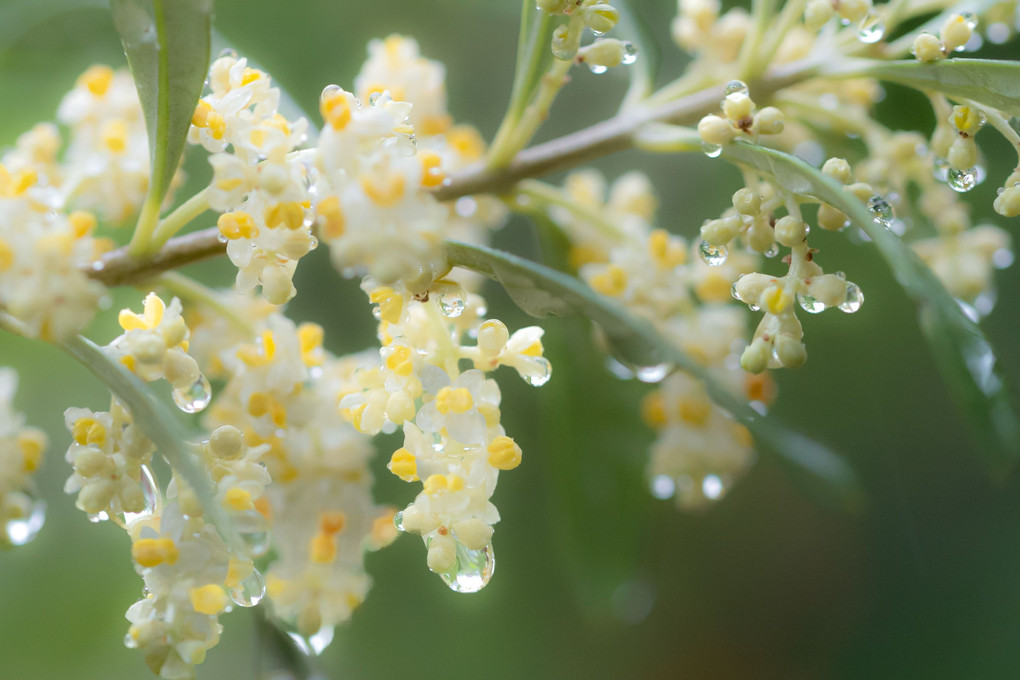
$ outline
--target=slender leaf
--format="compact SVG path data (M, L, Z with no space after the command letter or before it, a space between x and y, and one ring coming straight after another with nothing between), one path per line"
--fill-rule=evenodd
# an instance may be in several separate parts
M949 59L933 63L923 63L915 60L899 61L851 62L849 67L857 75L866 75L893 82L921 90L938 91L952 98L970 100L996 109L1011 116L1020 116L1020 62L1014 61L971 59Z
M173 413L162 403L156 399L150 390L121 364L113 360L97 346L86 338L78 337L59 343L61 348L96 376L130 412L136 423L174 470L191 488L205 511L206 518L213 524L228 543L237 546L240 540L219 504L214 501L215 492L209 476L196 461L193 453L189 450L186 436Z
M839 209L870 237L907 293L919 306L921 326L938 367L957 406L974 430L985 464L994 477L1003 478L1020 459L1020 426L1007 390L999 374L992 348L977 324L968 317L931 271L899 237L876 222L862 203L817 169L797 158L781 152L740 141L724 148L722 157L728 161L751 166L777 180L781 186L792 193L814 197Z
M533 97L540 83L542 77L547 71L553 59L551 48L552 35L556 22L552 16L537 8L535 0L523 0L516 67L508 112L508 116L518 117Z
M661 337L650 322L631 315L613 301L598 294L577 279L539 264L493 249L456 242L447 242L447 258L451 264L479 272L501 283L515 302L526 312L534 316L578 314L600 324L617 359L631 366L638 367L671 364L703 382L710 397L750 431L757 441L763 454L768 454L785 467L793 480L802 486L806 492L826 502L848 510L856 509L862 504L863 496L854 472L839 456L825 447L785 428L772 419L763 417L713 379L701 365Z
M647 24L636 9L639 3L632 0L618 0L614 5L620 13L620 20L616 30L622 38L630 41L637 50L637 61L629 66L630 84L624 99L623 108L636 104L653 92L660 58L658 47Z
M153 223L180 160L197 101L201 93L209 62L212 0L110 0L116 30L120 35L135 82L145 117L151 160L151 176L146 208Z

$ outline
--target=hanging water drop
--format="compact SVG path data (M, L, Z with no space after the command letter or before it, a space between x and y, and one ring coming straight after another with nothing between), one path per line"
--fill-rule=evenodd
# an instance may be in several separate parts
M460 316L464 311L466 307L466 301L463 294L459 291L455 292L451 292L440 295L439 302L441 308L445 316L449 318L455 318Z
M144 508L138 512L123 512L123 520L126 525L138 519L152 516L158 512L161 495L160 491L152 470L146 465L141 465L140 471L139 485L141 489L144 500Z
M373 106L377 104L381 97L382 93L377 91L370 93L368 101L369 105Z
M217 58L226 58L237 59L239 54L233 49L228 47L221 50L218 54Z
M92 523L97 523L109 520L109 516L107 512L101 511L97 513L88 513L87 516L88 521Z
M591 62L586 62L589 69L593 74L600 75L606 73L609 69L604 65Z
M253 569L252 573L238 583L237 585L230 589L230 598L236 604L242 607L252 607L258 605L264 597L266 588L264 579L261 573L257 569Z
M727 82L724 88L724 94L727 96L731 94L738 94L749 95L749 89L747 84L740 80L736 79Z
M6 501L9 510L13 516L7 520L4 526L4 535L0 537L0 545L7 543L16 546L24 545L32 541L38 534L45 522L46 505L43 500L35 498L32 494L25 492L16 492L9 495Z
M621 60L624 65L629 65L635 63L638 57L638 50L636 46L629 42L624 42L624 53Z
M289 637L293 640L296 646L307 656L317 656L323 652L333 640L335 630L333 626L323 626L319 631L312 635L307 637L295 632L288 632Z
M699 255L703 262L710 266L720 266L726 261L728 254L727 246L718 246L710 244L706 241L702 240L699 245Z
M459 541L456 541L456 563L450 572L439 574L444 581L454 592L467 593L474 593L480 591L490 580L494 571L495 563L493 547L491 543L479 550L470 550Z
M885 33L885 25L877 14L873 12L869 12L859 23L857 36L860 43L871 44L881 41Z
M977 173L976 168L972 168L965 170L961 170L954 168L948 168L946 181L951 188L958 192L963 193L971 190L977 185Z
M959 14L969 28L973 31L978 27L978 20L975 14L968 12L963 12Z
M873 216L875 223L887 229L891 228L894 217L893 209L886 199L880 195L876 194L869 198L867 205L869 210Z
M406 530L404 526L404 511L399 511L394 514L393 519L393 523L395 527L398 531L405 532Z
M716 158L720 156L722 151L722 145L711 144L704 142L702 144L702 149L705 155L710 158Z
M818 314L826 309L826 305L812 296L804 294L799 294L797 298L800 307L809 313Z
M191 386L185 388L173 390L172 395L174 401L178 408L186 413L193 414L201 411L211 402L211 387L208 380L204 375L200 375L199 379L194 382Z
M638 380L645 383L657 383L662 381L672 371L673 367L671 363L663 363L654 365L637 367L634 373Z
M339 85L331 84L324 87L321 93L320 97L320 101L324 101L332 97L338 93L343 92L343 90Z
M550 362L542 357L537 357L528 362L535 367L527 373L522 375L522 377L526 383L534 387L539 387L547 383L551 377L552 368Z
M856 313L861 307L864 300L863 294L858 286L853 283L848 283L844 302L839 305L839 309L846 313Z
M767 258L774 258L779 254L780 250L778 243L774 242L764 251L763 255Z

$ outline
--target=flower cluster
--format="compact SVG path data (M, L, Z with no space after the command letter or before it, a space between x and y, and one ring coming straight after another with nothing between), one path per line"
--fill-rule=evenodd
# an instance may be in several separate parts
M38 498L33 476L40 465L47 445L47 438L41 430L25 426L23 417L13 409L13 399L17 384L17 375L13 369L5 367L0 369L0 548L25 544L32 540L42 527L45 517L45 502Z

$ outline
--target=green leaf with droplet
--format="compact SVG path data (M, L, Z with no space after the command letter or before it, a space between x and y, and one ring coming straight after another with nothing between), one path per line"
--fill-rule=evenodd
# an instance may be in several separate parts
M132 243L134 254L145 254L149 246L149 238L159 216L160 208L179 163L196 105L202 90L209 64L212 0L111 0L114 25L121 38L143 110L149 142L151 172L149 189Z
M152 442L174 471L192 489L205 512L206 519L213 524L228 543L234 546L241 545L239 537L230 521L214 498L215 492L211 479L189 448L188 439L174 414L161 402L157 400L150 389L120 363L112 359L99 347L84 337L79 336L58 344L61 348L95 375L130 412L135 423Z
M752 167L773 178L786 190L795 194L812 197L836 207L871 238L905 292L919 305L920 324L939 370L957 407L971 426L984 462L993 478L1004 478L1020 458L1020 425L1009 394L1000 375L992 348L978 325L968 317L931 271L898 236L875 221L869 210L851 194L816 168L791 155L745 142L738 142L723 148L722 159Z
M576 278L511 254L484 247L449 241L446 245L449 264L476 271L502 284L515 303L528 313L538 317L576 314L597 322L603 331L614 355L625 364L638 367L671 364L703 382L711 399L747 428L756 439L760 452L783 466L793 480L810 495L826 503L848 510L858 509L863 503L863 493L856 475L847 463L834 452L820 444L789 430L773 419L761 416L746 403L712 378L704 367L661 336L650 322L631 315L615 302L597 293Z
M1020 62L1015 61L953 58L933 63L923 63L915 60L905 61L878 61L867 63L855 61L850 63L849 68L857 75L871 76L920 90L940 92L954 99L967 99L991 107L1011 116L1020 116Z

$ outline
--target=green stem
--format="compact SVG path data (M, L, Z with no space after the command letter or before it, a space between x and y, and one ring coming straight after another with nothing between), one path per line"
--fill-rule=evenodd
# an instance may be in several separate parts
M758 56L758 66L753 77L759 76L771 63L787 35L801 20L807 0L789 0L782 9L774 26L768 31L768 35L763 47Z
M623 239L624 235L611 220L607 219L602 212L581 204L574 200L563 190L536 180L524 180L518 186L518 193L529 198L532 202L527 206L528 210L542 207L555 206L562 207L578 218L589 223L605 236L618 241Z
M223 302L212 289L189 277L177 272L165 272L153 282L175 295L215 311L220 317L228 320L234 327L250 336L254 335L254 328L235 308Z
M1000 113L996 110L971 101L966 102L974 108L984 112L988 122L994 128L1009 142L1018 155L1018 166L1020 166L1020 134L1010 125L1008 120Z
M157 251L172 237L184 227L203 213L210 209L209 200L210 187L207 187L199 192L183 203L158 223L153 232L151 246L152 250Z

